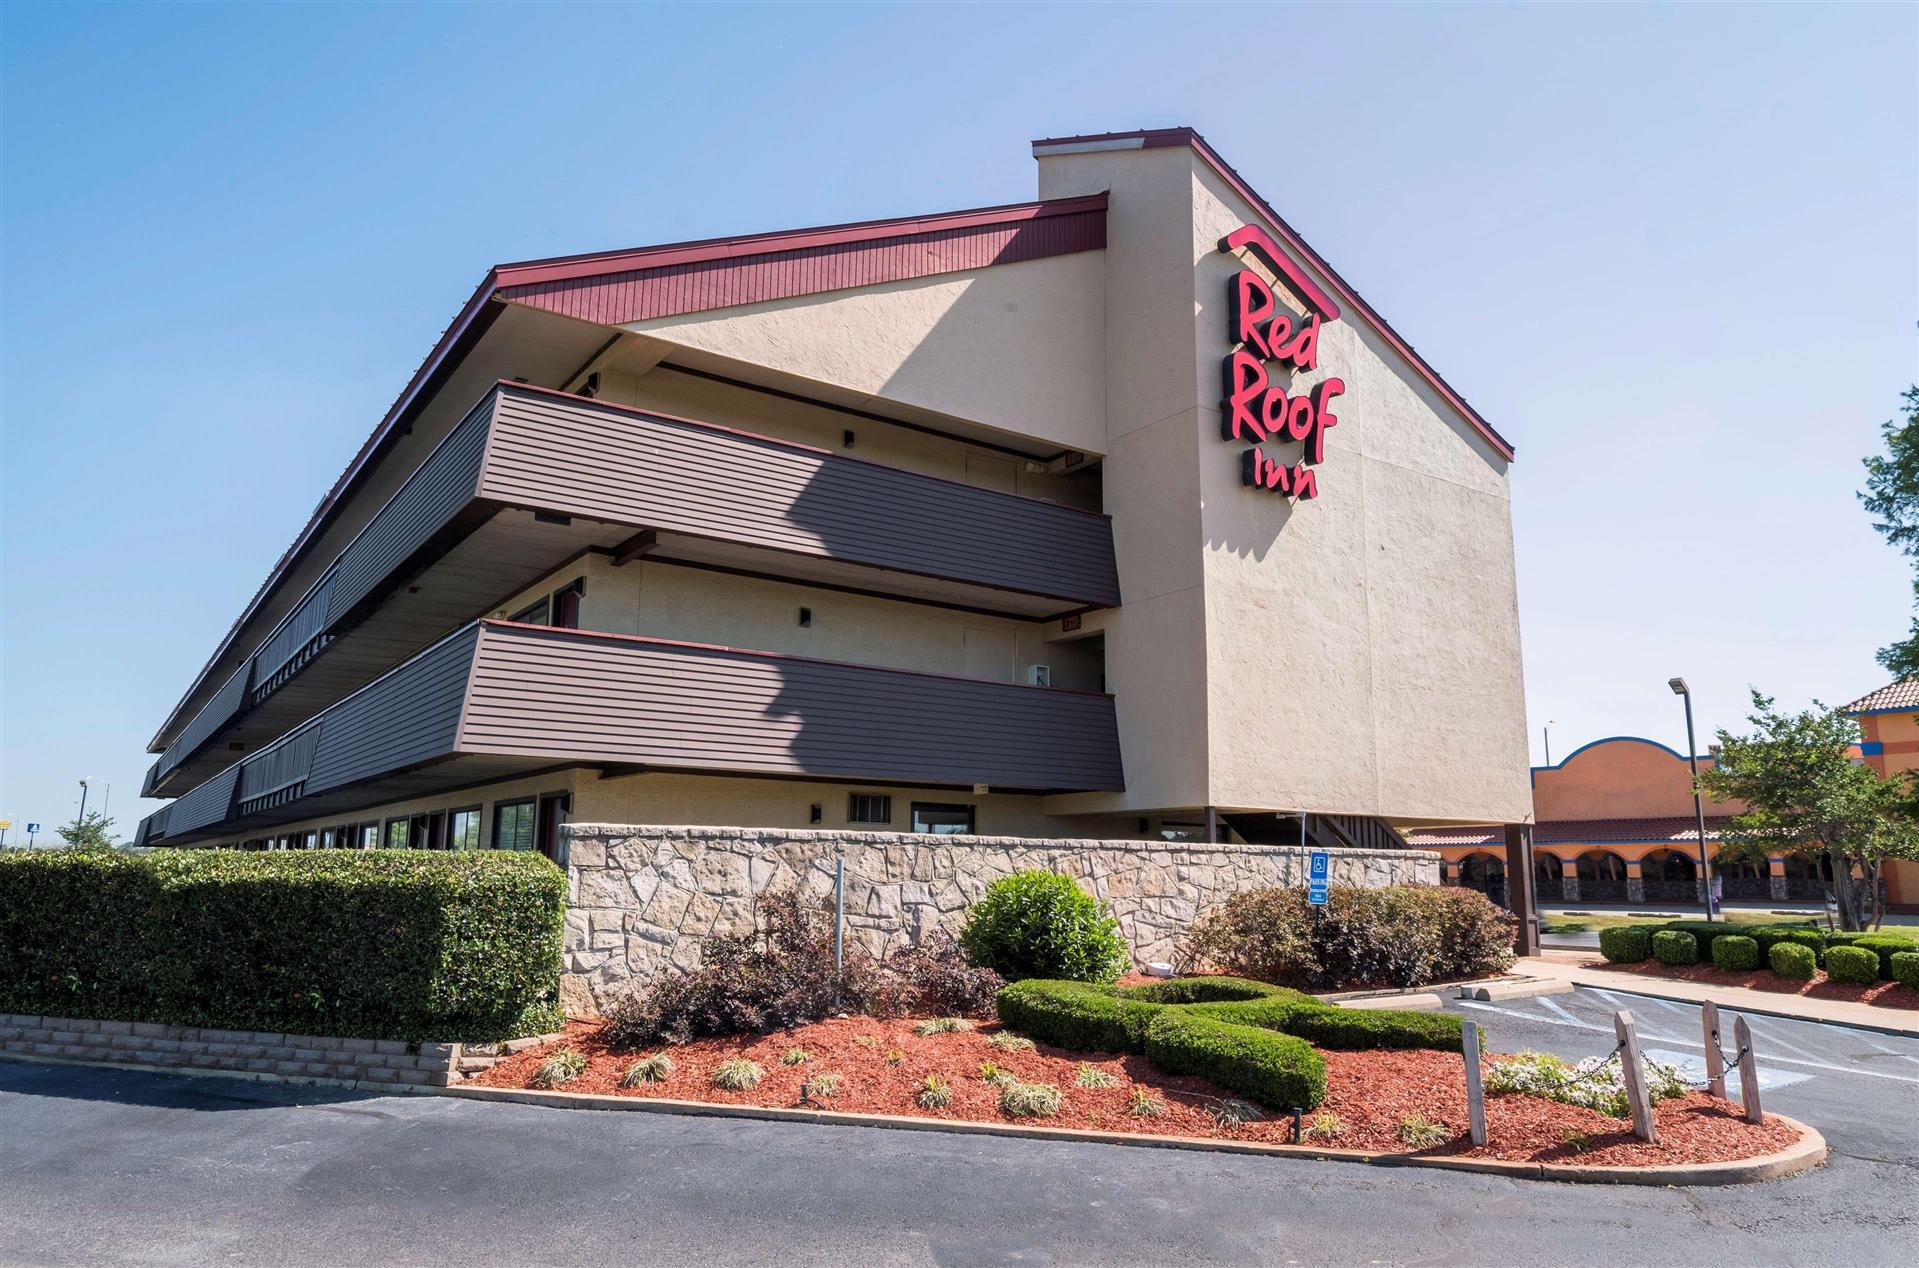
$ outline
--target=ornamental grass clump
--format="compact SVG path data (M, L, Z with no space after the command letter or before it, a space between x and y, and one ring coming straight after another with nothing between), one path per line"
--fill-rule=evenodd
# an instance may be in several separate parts
M662 1082L674 1072L675 1065L670 1056L662 1052L645 1055L632 1063L623 1074L620 1082L622 1087L633 1087L641 1085Z
M1306 1138L1324 1140L1334 1140L1346 1130L1346 1123L1337 1113L1325 1111L1315 1115L1307 1126L1303 1134Z
M1396 1128L1396 1134L1403 1143L1418 1149L1430 1148L1444 1143L1451 1138L1451 1131L1444 1123L1433 1121L1420 1114L1412 1114L1402 1118Z
M1619 1057L1590 1057L1573 1065L1552 1054L1527 1050L1509 1059L1494 1063L1485 1076L1484 1087L1489 1094L1524 1094L1591 1109L1618 1118L1629 1118L1631 1111ZM1676 1067L1648 1059L1643 1061L1646 1086L1653 1102L1685 1095L1687 1088Z
M1218 1127L1229 1130L1250 1122L1259 1121L1262 1116L1259 1108L1246 1101L1231 1097L1215 1100L1209 1106L1209 1113Z
M1082 1088L1093 1089L1108 1089L1119 1086L1121 1080L1109 1072L1081 1061L1077 1068L1075 1076L1075 1085Z
M920 1107L927 1109L944 1109L952 1103L953 1095L950 1083L938 1074L929 1074L922 1082L916 1100Z
M571 1047L562 1047L543 1060L528 1081L530 1087L549 1090L561 1087L583 1073L587 1065L586 1057Z
M1149 1118L1160 1118L1166 1113L1166 1102L1162 1096L1136 1084L1128 1093L1128 1112L1137 1116Z
M993 882L969 912L959 942L973 960L1010 980L1041 978L1103 983L1113 981L1129 966L1130 956L1117 922L1101 902L1081 889L1071 877L1028 869Z
M923 1037L973 1030L973 1023L961 1017L938 1017L923 1020L915 1024L913 1031L916 1036Z
M791 1066L805 1063L810 1055L805 1049L796 1047L787 1050L781 1057L781 1064Z
M824 1071L816 1074L803 1085L803 1091L817 1097L826 1098L836 1095L842 1086L842 1077L838 1072Z
M1000 1110L1010 1117L1050 1117L1058 1112L1062 1102L1062 1092L1057 1086L1049 1084L1025 1083L1014 1081L1001 1087Z
M1005 1030L1000 1030L987 1037L986 1042L990 1047L1007 1052L1022 1052L1034 1050L1034 1044L1031 1039Z
M764 1076L763 1068L755 1062L742 1057L735 1056L724 1060L715 1068L712 1078L714 1085L725 1090L741 1091L750 1089L758 1085Z

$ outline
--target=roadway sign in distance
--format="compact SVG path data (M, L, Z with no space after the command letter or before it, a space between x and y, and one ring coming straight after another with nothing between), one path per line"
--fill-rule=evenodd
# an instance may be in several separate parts
M27 829L30 835L39 833L42 829L42 825L37 822L28 822Z
M11 829L13 826L13 821L10 819L0 819L0 831Z
M1325 905L1328 900L1328 889L1330 865L1330 856L1325 850L1314 850L1309 853L1309 905Z

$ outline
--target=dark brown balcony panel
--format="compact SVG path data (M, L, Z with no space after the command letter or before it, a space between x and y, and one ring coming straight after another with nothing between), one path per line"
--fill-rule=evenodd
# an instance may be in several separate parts
M876 782L1034 792L1114 790L1123 787L1113 703L1105 694L1040 688L698 645L483 621L463 628L256 753L232 765L141 825L139 840L178 845L354 810L494 779L577 765Z
M1033 615L1055 614L1079 606L1111 606L1119 601L1110 522L1104 515L893 468L814 448L729 429L514 385L503 390L481 492L501 502L641 525L688 539L683 552L693 558L695 543L734 548L734 556L783 554L1021 594L1034 600L1014 609ZM663 557L682 552L663 545Z
M586 549L612 552L644 533L653 559L698 564L1035 618L1117 601L1109 520L1104 517L719 428L514 385L499 385L456 426L259 647L189 719L149 771L145 794L174 796L277 737L465 622L481 616Z
M1112 699L1100 693L1047 689L691 644L486 623L461 734L461 749L545 758L764 775L822 777L1041 791L1120 789L1123 785Z

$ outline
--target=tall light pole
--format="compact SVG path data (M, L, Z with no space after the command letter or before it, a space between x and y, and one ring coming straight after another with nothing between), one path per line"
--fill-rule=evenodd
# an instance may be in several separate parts
M1684 699L1688 743L1687 758L1692 775L1697 837L1706 916L1709 922L1713 919L1712 878L1704 831L1703 802L1697 781L1698 776L1693 715L1689 686L1683 678L1676 677L1669 680L1669 688Z
M82 789L82 794L78 817L76 821L76 826L84 826L87 796L92 782L91 777L82 777L78 782Z
M1544 765L1551 767L1550 732L1551 726L1555 724L1556 720L1548 720L1542 729L1544 748Z

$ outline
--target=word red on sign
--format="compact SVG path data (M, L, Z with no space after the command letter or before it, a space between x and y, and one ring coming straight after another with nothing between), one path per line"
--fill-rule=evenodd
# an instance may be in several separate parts
M1344 392L1344 381L1333 376L1296 395L1271 379L1269 361L1309 371L1317 367L1321 325L1338 317L1338 310L1260 231L1248 226L1221 241L1221 251L1250 246L1301 292L1301 296L1314 311L1299 319L1283 309L1271 285L1256 271L1244 268L1230 280L1228 291L1228 339L1233 348L1223 364L1224 396L1221 406L1221 439L1255 445L1271 440L1303 442L1302 462L1291 467L1275 462L1254 447L1242 455L1242 483L1304 499L1318 496L1316 476L1308 468L1324 461L1326 432L1339 422L1329 403Z

